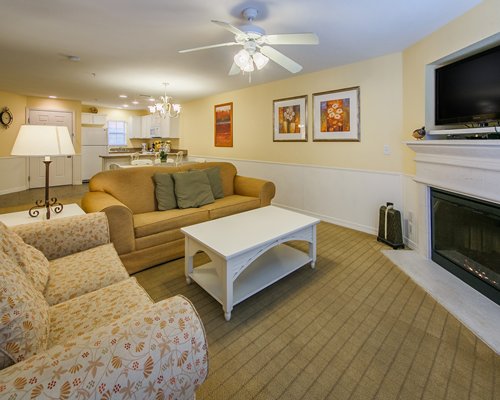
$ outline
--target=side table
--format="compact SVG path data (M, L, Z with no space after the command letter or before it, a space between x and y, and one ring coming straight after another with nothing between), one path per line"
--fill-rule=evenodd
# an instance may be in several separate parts
M41 212L37 217L30 217L27 210L24 211L14 212L12 213L0 214L0 221L4 223L5 225L10 227L18 225L25 224L42 221L46 220L45 216L45 212ZM51 213L51 219L55 219L72 216L85 214L85 212L75 203L64 205L63 209L59 214Z

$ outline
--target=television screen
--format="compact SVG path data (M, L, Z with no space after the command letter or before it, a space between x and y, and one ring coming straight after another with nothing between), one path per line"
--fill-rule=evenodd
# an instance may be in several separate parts
M435 125L480 122L485 122L500 119L500 45L493 48L472 56L439 68L435 70Z

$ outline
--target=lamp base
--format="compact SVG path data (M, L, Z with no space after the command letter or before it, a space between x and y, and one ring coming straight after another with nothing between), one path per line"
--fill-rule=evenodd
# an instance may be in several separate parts
M58 202L57 198L54 197L49 200L49 199L42 200L38 200L35 202L35 206L31 207L28 212L31 217L38 217L40 213L39 209L46 208L46 219L49 220L50 218L51 212L60 213L63 209L63 203Z
M36 201L34 206L29 210L29 215L32 217L36 217L41 213L38 209L42 208L46 208L46 219L49 220L52 208L54 213L60 213L63 209L63 205L54 197L49 199L49 171L51 160L47 159L43 161L45 165L46 169L45 174L45 199Z

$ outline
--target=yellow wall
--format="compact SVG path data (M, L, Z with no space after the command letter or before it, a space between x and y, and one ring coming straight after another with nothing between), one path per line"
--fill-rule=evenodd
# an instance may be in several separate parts
M11 93L0 91L0 110L7 106L13 115L13 123L6 129L0 125L0 157L9 156L21 125L25 124L25 113L27 97Z
M425 125L425 66L448 55L495 34L500 31L500 0L485 0L473 9L407 49L403 53L403 125L402 140L410 140L412 131ZM403 171L410 174L414 173L415 167L413 160L415 154L410 150L405 148L405 154Z
M402 160L401 130L402 126L402 54L397 53L353 64L309 74L213 96L184 104L181 119L181 147L189 149L189 153L193 155L259 160L269 161L392 171L400 171ZM361 129L361 142L312 142L312 93L346 88L360 85ZM308 142L273 142L273 100L302 95L308 94ZM214 146L214 105L233 101L233 148L220 148ZM390 146L392 154L388 156L383 154L384 143ZM248 79L244 76L229 79Z
M141 116L146 114L146 110L134 110L118 109L110 108L98 107L98 114L103 114L107 116L107 120L121 120L128 121L129 117L134 116ZM81 112L90 112L91 106L85 105L81 107Z

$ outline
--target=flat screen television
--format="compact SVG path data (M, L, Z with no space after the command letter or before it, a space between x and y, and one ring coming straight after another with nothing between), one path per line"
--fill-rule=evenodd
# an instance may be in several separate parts
M500 45L493 48L436 69L435 74L435 125L478 123L483 124L487 122L500 119Z

